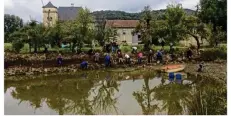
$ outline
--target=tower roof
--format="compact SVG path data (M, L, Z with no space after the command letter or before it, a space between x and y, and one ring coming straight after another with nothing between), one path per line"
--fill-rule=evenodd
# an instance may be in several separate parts
M58 8L56 7L50 2L48 2L48 4L42 7L45 8Z

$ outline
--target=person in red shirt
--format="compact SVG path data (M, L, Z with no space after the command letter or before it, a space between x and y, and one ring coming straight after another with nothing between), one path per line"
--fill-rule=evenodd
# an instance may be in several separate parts
M142 62L143 53L141 52L139 52L138 55L138 64L141 64Z

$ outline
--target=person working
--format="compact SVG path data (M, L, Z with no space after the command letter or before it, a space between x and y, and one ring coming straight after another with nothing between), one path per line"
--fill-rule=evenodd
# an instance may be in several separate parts
M162 62L163 58L163 56L160 50L159 49L156 55L157 59L157 62Z
M127 54L125 54L125 59L127 64L130 64L130 56Z
M191 49L189 48L188 47L187 53L187 57L190 61L191 59L193 54Z
M204 66L204 62L201 62L199 65L198 72L203 72Z
M57 63L58 65L62 65L63 61L62 55L60 53L57 58Z
M81 69L87 69L88 67L88 62L87 61L83 61L80 65Z
M152 62L153 54L153 50L150 50L148 54L148 62L151 63Z
M132 54L136 54L137 52L137 47L132 47Z
M107 53L105 57L105 66L108 67L109 67L111 63L111 59L109 54Z
M94 56L95 58L95 62L99 62L99 58L100 56L99 52L96 52Z
M141 64L142 62L143 53L141 52L139 52L138 55L138 64Z
M118 53L119 63L121 63L123 62L123 58L122 53L123 52L119 51L118 51L117 55Z

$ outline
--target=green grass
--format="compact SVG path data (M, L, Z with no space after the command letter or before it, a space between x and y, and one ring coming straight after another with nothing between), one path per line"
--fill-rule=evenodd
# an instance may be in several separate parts
M122 51L123 52L130 52L132 51L132 47L135 46L136 46L138 51L141 51L143 49L143 45L141 44L139 45L121 45L120 48ZM71 52L70 48L60 48L56 47L58 48L50 48L47 50L52 51L53 51L65 53ZM20 53L29 53L29 46L28 44L24 44L24 46L21 50ZM4 43L4 48L5 52L7 50L12 51L12 44L10 43ZM173 47L177 50L175 51L183 51L187 49L187 47L179 46L175 46ZM152 46L152 48L156 51L161 49L161 46ZM91 48L89 47L84 47L83 46L82 51L87 51ZM167 51L171 48L168 46L164 46L164 50ZM225 47L228 45L226 44L220 44L220 47ZM103 48L101 47L95 47L96 50L100 50ZM40 52L44 50L44 48L40 48ZM32 47L31 51L35 50ZM210 46L209 48L211 48Z
M64 53L66 53L71 52L70 48L61 48L55 47L57 48L50 48L47 50L52 51L59 52L57 51ZM13 51L12 46L12 44L10 43L4 43L4 51ZM20 51L20 53L29 53L29 44L24 44L24 46ZM89 47L86 47L82 48L83 51L87 51L91 48ZM41 49L37 51L41 52L44 51L44 48L40 48ZM101 47L95 47L96 50L101 50ZM34 48L32 48L31 50L33 53L34 49Z

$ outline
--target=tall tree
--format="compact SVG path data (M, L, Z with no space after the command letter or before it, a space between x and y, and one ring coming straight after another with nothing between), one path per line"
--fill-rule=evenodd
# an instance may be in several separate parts
M106 27L105 29L106 21L103 17L99 17L101 18L96 19L96 23L95 36L96 41L98 42L100 46L104 46L105 44L105 35L106 35L105 31Z
M200 48L200 40L203 41L203 39L207 39L206 40L210 39L211 35L211 30L207 24L202 23L200 19L198 17L194 16L186 16L182 21L183 28L184 32L183 33L188 35L189 36L193 37L196 40L197 44L197 50L201 49Z
M213 25L213 31L216 31L217 27L218 26L222 26L222 29L223 31L227 31L227 0L200 0L199 7L199 13L198 15L203 22L206 23L212 23Z
M42 25L44 24L39 24L35 21L31 21L29 24L29 28L27 32L28 32L30 44L34 47L34 53L37 53L39 48L43 46L43 47L45 46L44 39L47 38L49 30L48 32L48 28L46 28Z
M141 34L141 39L144 44L144 50L148 50L150 45L151 45L152 41L150 26L151 21L153 21L153 18L150 6L145 6L141 16L142 16L139 23L136 28L136 32L142 33Z
M83 8L85 9L80 9L79 14L76 20L76 23L79 25L77 25L79 29L81 38L82 38L82 40L86 42L87 40L87 42L91 41L92 37L91 39L91 36L87 36L90 35L91 30L94 28L94 24L93 24L94 22L92 14L91 14L89 9L87 8ZM82 45L78 47L81 49L82 47ZM82 43L81 41L80 43Z
M167 6L167 9L165 13L165 19L167 22L167 27L168 31L167 38L168 36L168 41L175 42L179 41L179 40L183 39L184 35L181 30L182 26L181 23L182 25L182 19L184 18L185 14L184 10L183 9L181 4L171 4Z
M23 20L19 17L14 15L6 14L4 16L4 34L5 42L11 42L13 41L9 39L9 35L14 32L19 30L19 29L23 27Z

